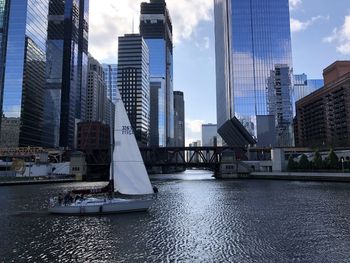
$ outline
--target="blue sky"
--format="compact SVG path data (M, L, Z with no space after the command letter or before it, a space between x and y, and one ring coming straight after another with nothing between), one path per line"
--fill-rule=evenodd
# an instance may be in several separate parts
M167 0L174 27L174 90L180 90L185 92L186 122L186 139L187 143L201 138L200 128L202 123L216 123L215 59L213 12L213 0ZM350 0L339 0L335 1L325 0L290 0L294 73L305 73L311 78L322 78L322 70L336 60L350 59ZM90 45L89 50L92 55L101 62L116 63L117 59L117 36L132 32L132 25L134 20L134 31L138 33L139 7L141 0L103 0L103 7L101 1L90 0Z

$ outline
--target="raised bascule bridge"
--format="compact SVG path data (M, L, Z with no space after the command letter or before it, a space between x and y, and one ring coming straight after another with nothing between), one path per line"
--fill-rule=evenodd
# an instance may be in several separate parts
M145 164L148 169L152 169L154 167L181 167L185 169L190 168L197 168L208 169L218 173L223 162L236 164L236 167L244 165L240 162L248 159L248 145L254 145L256 142L239 121L237 118L234 117L227 121L218 131L218 132L228 145L226 146L215 146L193 147L168 147L160 148L154 147L146 147L140 148Z

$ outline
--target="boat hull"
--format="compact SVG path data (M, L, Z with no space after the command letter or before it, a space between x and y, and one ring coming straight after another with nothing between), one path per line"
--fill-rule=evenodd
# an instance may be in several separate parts
M68 205L67 206L61 205L57 205L53 206L48 209L49 213L55 214L74 215L83 215L106 214L125 213L136 212L147 211L154 201L154 199L121 199L101 200L95 199L92 201L85 201L80 203Z

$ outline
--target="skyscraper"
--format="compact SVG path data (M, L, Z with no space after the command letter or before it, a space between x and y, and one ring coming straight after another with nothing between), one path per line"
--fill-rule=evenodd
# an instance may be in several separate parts
M274 70L271 70L270 76L268 80L267 102L268 110L268 115L273 116L275 121L274 120L275 134L276 138L272 138L270 145L275 146L272 140L277 139L273 141L275 141L278 147L288 147L293 146L293 129L292 125L293 123L292 86L292 79L293 75L289 66L280 64L282 65L275 65ZM268 145L260 145L263 146L270 146ZM269 133L268 136L271 137Z
M45 96L45 108L43 144L48 147L67 147L74 148L74 140L77 122L86 119L87 76L88 72L88 22L89 0L50 0L49 9L48 41L47 42L47 66Z
M293 76L294 81L293 84L293 95L294 103L299 100L313 92L322 87L323 87L324 83L323 79L307 79L307 75L305 74L297 74Z
M128 34L121 37L119 37L118 60L118 87L132 127L139 145L147 146L149 142L150 112L150 99L149 66L149 51L146 43L140 34Z
M107 97L112 100L113 104L114 103L116 102L117 90L118 86L117 85L117 79L118 65L116 64L102 64L103 69L104 71L105 79L107 87Z
M202 146L216 146L217 142L217 126L216 124L212 124L208 123L210 124L202 124L202 131L201 129L202 135Z
M1 128L1 137L2 147L35 146L40 146L41 142L44 100L46 57L47 25L48 10L49 0L40 1L32 0L13 0L11 1L0 1L0 28L2 29L0 35L0 55L1 105L3 124Z
M150 146L155 147L166 147L166 106L165 77L151 77L150 80Z
M89 57L89 67L88 80L87 103L87 121L96 121L105 123L107 122L106 118L107 116L106 112L107 106L107 94L106 85L104 77L104 73L103 69L101 65L97 60L90 56Z
M268 115L267 97L268 93L268 82L271 71L275 69L275 65L283 64L292 69L292 59L290 26L289 5L288 0L215 0L215 30L216 52L217 96L217 114L218 128L234 116L241 120L256 123L256 115ZM257 135L255 123L253 134Z
M165 0L151 0L150 3L141 3L140 33L145 40L149 48L150 60L150 76L157 77L162 77L165 79L166 105L166 128L165 132L166 140L166 146L171 146L174 142L174 121L173 86L173 52L172 29L172 24L169 12Z
M175 140L175 146L180 147L184 147L185 145L185 108L184 93L180 91L174 91L174 114Z

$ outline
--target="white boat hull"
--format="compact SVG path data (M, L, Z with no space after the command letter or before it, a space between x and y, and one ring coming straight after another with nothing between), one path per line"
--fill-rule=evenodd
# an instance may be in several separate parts
M48 209L49 212L55 214L75 215L104 214L123 213L143 211L147 211L154 201L154 199L122 199L118 198L108 199L108 200L92 198L93 199L88 199L81 202L74 203L69 205L54 205Z

